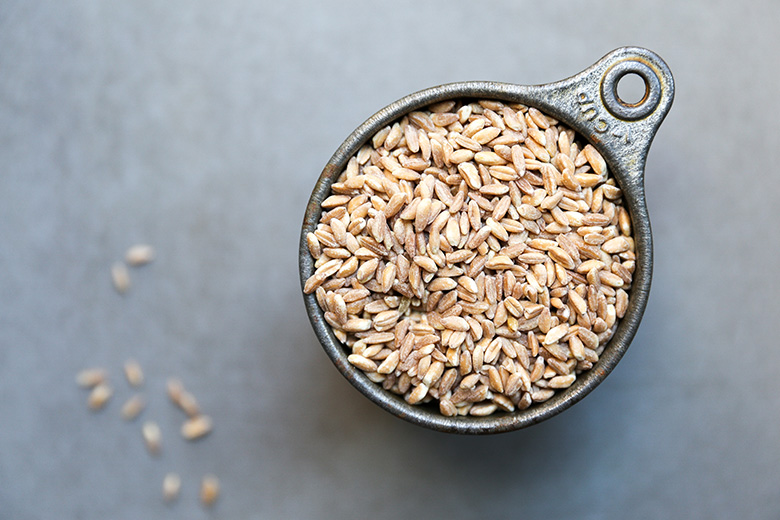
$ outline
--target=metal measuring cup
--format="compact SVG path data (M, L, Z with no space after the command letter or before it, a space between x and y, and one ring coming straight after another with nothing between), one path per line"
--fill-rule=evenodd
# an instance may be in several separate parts
M546 401L522 410L500 413L485 417L445 417L432 407L409 405L402 397L385 390L347 361L348 353L326 322L314 294L304 295L307 312L315 332L324 349L339 371L364 395L389 412L408 421L439 431L474 434L500 433L530 426L562 412L586 396L612 371L628 348L638 328L647 303L652 274L652 237L644 190L644 169L650 145L673 101L674 85L672 74L665 62L651 50L635 47L623 47L613 51L581 73L559 82L530 86L481 81L451 83L419 91L388 105L359 126L339 147L321 173L307 205L300 241L299 264L302 287L314 270L314 262L307 249L306 236L315 229L322 212L321 203L330 193L330 187L346 167L348 161L376 132L407 114L438 102L451 99L492 99L534 107L564 123L593 145L603 156L623 194L623 199L631 217L636 253L636 267L633 278L628 309L596 364L589 370L580 374L574 384ZM644 81L645 95L636 103L627 103L618 96L618 82L627 74L636 74Z

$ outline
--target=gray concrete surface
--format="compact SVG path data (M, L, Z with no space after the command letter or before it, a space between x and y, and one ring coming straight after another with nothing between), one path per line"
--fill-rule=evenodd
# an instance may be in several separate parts
M774 2L527 2L274 2L94 1L30 2L7 0L0 5L0 519L269 518L610 518L771 519L780 513L780 351L777 340L779 155L780 101L777 95L780 3ZM651 150L646 174L647 194L656 242L655 281L643 325L627 355L603 385L565 414L526 430L494 437L459 437L427 431L392 417L360 396L327 361L305 317L297 276L297 236L306 200L322 166L350 131L375 111L407 93L444 82L471 79L542 83L570 76L619 45L645 45L665 58L676 76L677 99ZM157 419L164 434L162 457L148 458L140 439L140 423L124 424L117 413L130 392L120 373L127 357L136 357L146 369L149 406L142 419ZM216 422L214 434L197 444L185 444L176 434L181 417L165 401L165 378L180 376ZM90 414L73 379L77 370L96 364L110 369L117 394L102 413ZM124 297L111 290L108 269L136 241L155 245L157 261L132 273L133 287ZM223 494L214 511L203 511L197 503L197 482L208 471L221 477ZM163 505L158 488L166 471L181 472L184 488L179 503Z

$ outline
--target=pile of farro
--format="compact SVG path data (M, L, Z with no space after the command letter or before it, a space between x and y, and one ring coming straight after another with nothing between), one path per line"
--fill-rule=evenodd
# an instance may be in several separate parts
M366 373L369 379L404 397L409 404L437 402L441 414L485 416L497 411L514 411L548 399L594 365L626 311L635 258L629 214L622 204L621 194L598 151L560 123L534 108L488 100L443 102L409 115L378 132L349 162L322 205L322 218L307 240L316 271L305 283L304 292L314 294L336 336L350 350L348 361Z

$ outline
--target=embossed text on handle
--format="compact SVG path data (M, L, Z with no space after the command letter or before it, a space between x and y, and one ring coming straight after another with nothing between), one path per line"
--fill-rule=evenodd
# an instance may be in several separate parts
M625 144L631 144L631 138L627 129L620 131L613 128L610 132L610 124L606 118L601 113L600 108L588 93L584 90L577 93L577 103L582 117L591 124L593 129L596 133L603 134L607 133L612 136L623 140Z

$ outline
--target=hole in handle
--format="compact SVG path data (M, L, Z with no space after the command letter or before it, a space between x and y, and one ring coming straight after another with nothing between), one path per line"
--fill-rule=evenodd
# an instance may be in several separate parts
M647 96L648 86L644 79L636 73L631 72L626 74L617 81L617 95L618 101L627 106L637 106L641 104Z
M626 120L636 120L644 118L654 111L660 102L661 84L657 74L647 65L641 61L626 60L613 65L605 74L602 79L601 88L602 99L607 109L616 117ZM638 77L644 82L644 95L635 102L629 102L620 97L618 90L618 85L625 76ZM630 97L630 91L623 96ZM625 90L621 86L621 91Z

